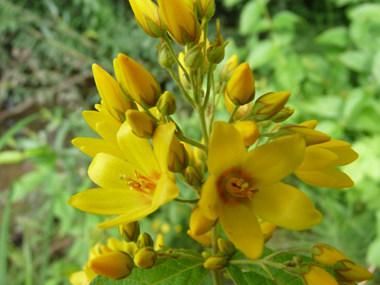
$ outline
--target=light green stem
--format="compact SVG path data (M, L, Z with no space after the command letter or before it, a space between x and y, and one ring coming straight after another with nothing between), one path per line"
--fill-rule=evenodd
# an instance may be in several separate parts
M203 105L203 108L206 108L208 103L211 89L211 75L213 74L212 70L212 66L214 65L210 64L208 68L207 75L207 89Z
M173 200L181 203L192 204L197 204L199 200L200 199L192 199L188 200L176 198Z
M182 134L178 134L177 136L180 140L196 147L206 152L207 152L207 150L206 146L194 140L193 140L186 136Z
M228 123L232 123L234 119L234 117L236 113L240 106L238 105L236 105L233 110L232 112L229 120Z
M187 254L183 253L172 253L162 252L164 253L157 252L158 255L165 256L179 257L183 257L191 259L198 260L203 262L206 261L202 258Z
M218 250L217 245L218 233L217 229L217 225L215 225L212 229L212 254L213 256L217 254ZM214 285L220 285L221 283L220 273L216 270L211 270L211 272L213 280Z
M297 248L285 250L279 251L265 257L264 259L267 260L271 259L279 255L284 254L298 252L312 252L312 247L304 247L302 248Z
M185 89L180 80L175 73L173 69L174 68L167 68L168 71L171 76L176 82L185 98L191 105L194 109L195 107L194 102L193 100Z

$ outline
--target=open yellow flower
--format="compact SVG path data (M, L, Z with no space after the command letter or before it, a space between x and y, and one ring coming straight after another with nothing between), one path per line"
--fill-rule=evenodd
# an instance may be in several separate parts
M243 139L240 134L232 125L222 122L216 122L209 142L209 154L207 163L210 175L203 186L199 203L200 209L207 218L211 220L218 218L224 231L230 240L250 259L256 259L262 254L264 239L257 217L261 218L278 226L293 230L305 230L318 224L321 220L322 216L320 212L316 210L308 196L298 189L290 185L279 182L294 171L302 161L304 155L305 145L304 139L299 135L282 137L247 152Z
M172 180L168 168L168 157L170 144L174 135L175 127L174 123L170 123L161 125L155 130L153 137L153 150L148 140L140 138L133 134L133 133L127 121L121 127L117 135L118 144L124 155L126 160L104 153L100 153L96 155L91 164L88 172L91 179L102 188L97 188L86 190L71 197L68 203L72 206L86 212L104 215L121 215L109 221L101 223L98 227L103 228L111 227L135 221L144 217L155 211L162 205L174 199L179 193L179 189Z

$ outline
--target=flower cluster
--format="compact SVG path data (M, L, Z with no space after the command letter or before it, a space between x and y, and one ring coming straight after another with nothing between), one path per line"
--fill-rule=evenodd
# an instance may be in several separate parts
M93 65L94 78L102 101L95 106L96 111L83 111L83 118L102 138L75 138L72 143L86 154L93 157L88 173L93 182L100 186L79 193L70 198L69 204L83 211L95 214L117 216L100 224L99 228L118 227L125 242L138 242L133 262L125 250L117 253L105 247L97 251L86 266L93 271L90 275L84 270L88 280L96 273L116 280L126 276L132 271L132 264L145 269L153 267L157 258L150 235L140 234L137 221L152 213L168 202L173 201L194 205L190 220L189 235L204 246L213 248L213 254L205 260L204 267L215 271L226 266L229 258L237 247L249 260L256 260L262 255L265 242L270 239L277 226L292 230L306 230L320 223L322 216L305 193L282 180L294 173L300 180L312 186L338 188L352 187L353 183L349 176L336 168L353 162L358 156L349 143L333 139L328 135L316 130L317 122L313 120L297 124L284 124L296 110L286 105L291 94L289 91L270 92L259 96L255 101L256 92L254 76L247 62L239 64L237 55L232 55L221 68L218 79L213 78L215 67L223 60L228 42L224 42L218 21L215 41L208 42L208 24L215 11L214 0L158 0L158 6L150 0L129 0L138 23L149 36L160 39L158 63L169 72L181 91L176 94L163 90L153 75L135 60L123 54L114 59L114 71L116 79L96 64ZM188 137L171 116L176 112L176 99L181 95L197 113L203 137L201 142ZM349 258L343 257L331 264L336 273L347 282L357 281L353 273L361 270ZM178 199L179 191L176 178L186 183L194 193L194 200ZM230 115L228 122L214 121L216 109L222 97L227 111ZM302 275L305 282L315 275L321 276L323 268L317 265L310 265L308 272ZM327 248L316 246L314 259L322 265ZM183 53L175 54L171 40L184 47ZM228 239L218 239L217 226L218 222ZM178 74L172 67L178 65ZM115 264L107 268L106 263ZM118 271L121 265L125 271ZM361 280L370 278L366 275Z

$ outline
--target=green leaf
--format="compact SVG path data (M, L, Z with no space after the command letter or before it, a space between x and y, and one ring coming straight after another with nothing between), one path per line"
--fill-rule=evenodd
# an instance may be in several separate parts
M303 18L292 12L288 11L282 11L274 15L273 20L273 28L276 30L286 28L293 28L295 24L300 22L304 19Z
M241 13L239 27L239 31L241 35L248 35L254 33L256 30L261 17L261 15L265 8L265 5L267 1L251 1L244 5L244 6Z
M377 82L377 83L380 87L380 50L375 56L373 62L372 69L372 73Z
M380 238L377 238L376 240L371 243L368 249L367 254L367 262L370 264L374 264L378 266L380 266L380 255L378 254L380 251Z
M124 279L115 281L110 279L99 276L92 281L90 285L154 285L165 285L174 284L193 285L200 284L210 271L202 266L204 261L180 257L182 258L172 259L150 269L144 269L134 268L131 275ZM202 259L200 255L192 251L186 251L186 254L190 254Z
M318 44L334 46L341 48L345 48L348 44L348 32L346 27L342 26L338 26L327 30L318 36L315 39Z
M370 67L370 58L366 53L358 51L347 51L349 52L342 53L340 57L340 59L343 63L344 65L353 70L359 72L364 72L369 71Z
M246 60L249 64L252 70L259 67L270 61L276 53L276 49L273 44L270 40L265 40L260 42L251 50L251 51L248 55Z

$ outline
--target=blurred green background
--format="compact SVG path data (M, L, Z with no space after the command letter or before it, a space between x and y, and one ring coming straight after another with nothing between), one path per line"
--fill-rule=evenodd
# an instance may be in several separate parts
M78 0L54 1L0 0L0 219L2 223L0 239L0 284L69 284L67 277L70 273L80 270L86 261L90 246L118 234L116 229L97 230L95 226L105 218L84 213L69 206L67 201L71 195L93 186L86 173L91 159L71 145L70 141L77 136L96 136L81 117L82 110L91 110L100 99L92 77L91 64L95 62L112 73L112 61L120 51L137 60L155 75L163 88L179 94L165 71L157 63L157 39L148 37L137 24L127 0ZM289 90L293 94L288 105L297 109L290 122L297 123L312 119L320 121L317 129L339 139L350 142L360 155L359 160L344 169L356 183L355 188L342 190L310 187L294 179L294 183L309 195L324 214L324 222L310 231L298 232L278 229L268 246L274 249L283 249L324 242L339 248L355 261L374 271L380 264L380 2L357 0L325 0L321 1L295 0L216 0L217 10L215 18L221 18L223 38L230 41L225 59L237 52L240 62L247 61L254 72L258 95L271 91ZM186 234L191 209L186 205L171 203L141 222L142 230L150 232L154 236L163 231L167 245L200 249ZM187 104L179 98L177 117L189 135L200 139L197 120ZM375 273L377 279L366 284L380 284L380 274L378 269ZM228 118L221 104L218 118ZM210 34L215 34L215 26L212 21Z

